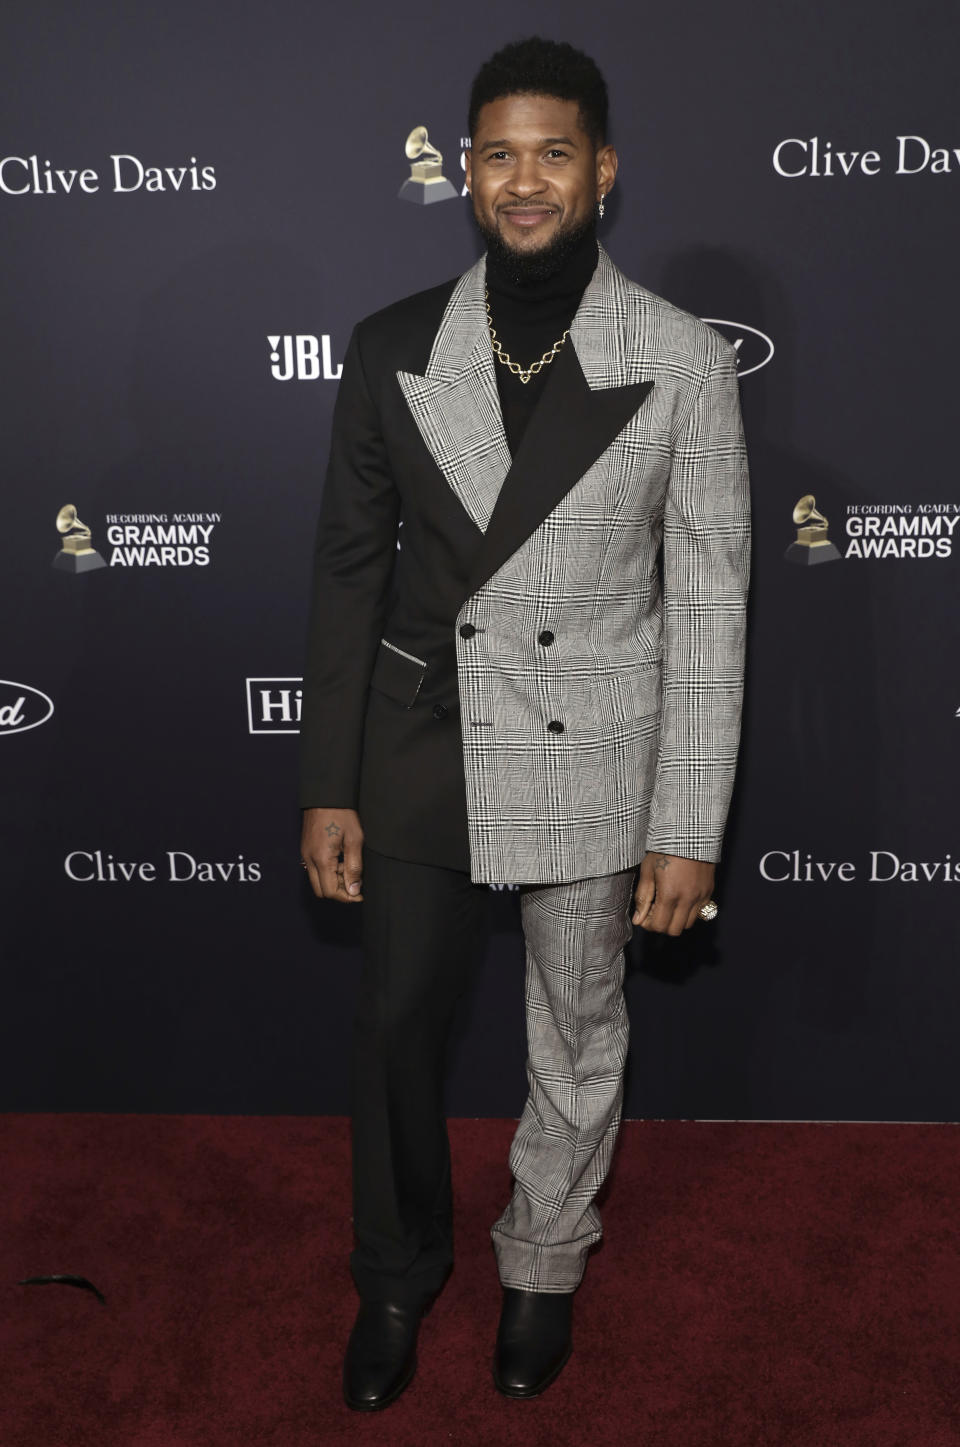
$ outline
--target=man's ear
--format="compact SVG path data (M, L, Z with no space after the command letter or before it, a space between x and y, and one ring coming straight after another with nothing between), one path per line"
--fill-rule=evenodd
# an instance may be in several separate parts
M472 190L472 151L470 147L467 147L464 152L465 174L465 182L468 192Z
M616 152L612 145L603 145L598 151L596 168L598 189L606 195L613 189L617 172L618 160Z

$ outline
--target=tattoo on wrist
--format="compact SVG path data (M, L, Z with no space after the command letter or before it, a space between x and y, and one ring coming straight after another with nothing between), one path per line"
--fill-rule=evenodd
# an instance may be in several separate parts
M668 867L669 859L664 853L657 855L654 867L657 870L664 870Z

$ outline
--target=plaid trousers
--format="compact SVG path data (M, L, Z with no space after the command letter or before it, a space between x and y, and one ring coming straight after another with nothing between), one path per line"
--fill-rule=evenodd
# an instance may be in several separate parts
M521 913L526 952L527 1100L511 1146L509 1162L515 1180L511 1200L491 1231L501 1284L526 1290L561 1292L574 1290L584 1274L588 1249L603 1234L594 1198L609 1169L621 1116L629 1026L623 993L624 947L635 929L630 919L635 868L614 874L548 886L525 886L521 895Z

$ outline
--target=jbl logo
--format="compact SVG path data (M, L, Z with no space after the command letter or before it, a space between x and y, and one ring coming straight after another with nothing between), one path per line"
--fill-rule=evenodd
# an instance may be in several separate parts
M271 374L278 381L299 380L339 380L342 372L342 364L334 367L332 358L331 339L327 333L320 337L309 335L272 335L267 338L270 348Z

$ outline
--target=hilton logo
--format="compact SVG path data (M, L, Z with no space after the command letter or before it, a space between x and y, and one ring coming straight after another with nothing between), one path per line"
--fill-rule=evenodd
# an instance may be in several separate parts
M299 734L302 700L302 678L246 678L248 728L250 734Z
M270 350L271 374L278 381L298 380L304 381L327 380L339 380L342 373L342 363L334 366L330 335L324 334L319 337L312 335L271 335L267 337Z

